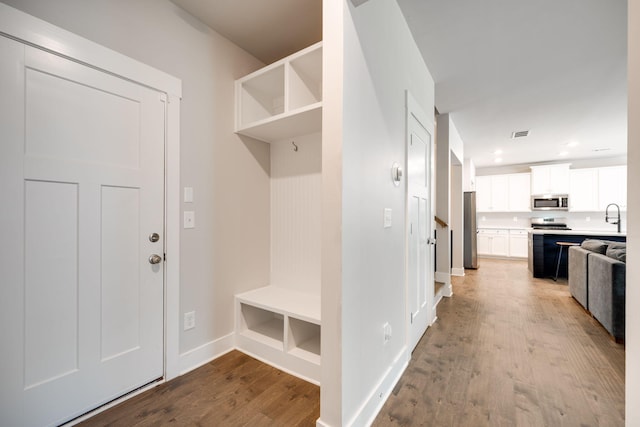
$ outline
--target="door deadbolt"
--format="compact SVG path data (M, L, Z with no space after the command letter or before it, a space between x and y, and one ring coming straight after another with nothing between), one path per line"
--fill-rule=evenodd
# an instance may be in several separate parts
M157 264L161 262L162 261L162 257L156 254L152 254L149 258L149 263L152 264Z
M160 237L158 233L153 233L149 235L149 239L151 242L155 242L159 241Z

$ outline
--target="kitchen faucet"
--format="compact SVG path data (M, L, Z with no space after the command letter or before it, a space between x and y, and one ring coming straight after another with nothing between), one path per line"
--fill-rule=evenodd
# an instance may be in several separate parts
M610 203L606 208L605 213L605 221L608 223L612 224L617 225L617 232L620 233L621 231L621 222L620 209L618 205L614 203ZM617 216L609 216L608 211L610 206L615 206L617 209ZM610 221L610 219L615 219L615 221Z

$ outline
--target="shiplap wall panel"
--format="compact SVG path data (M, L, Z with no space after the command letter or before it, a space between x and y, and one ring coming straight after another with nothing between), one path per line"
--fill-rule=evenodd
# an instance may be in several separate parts
M315 133L271 144L271 285L320 295L321 203L321 133ZM295 152L293 142L299 148Z

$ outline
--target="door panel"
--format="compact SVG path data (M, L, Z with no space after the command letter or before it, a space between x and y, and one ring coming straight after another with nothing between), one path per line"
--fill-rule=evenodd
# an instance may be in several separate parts
M139 348L140 344L140 288L138 278L140 274L140 264L137 257L140 252L138 231L140 227L139 221L140 201L140 189L130 188L102 186L101 191L101 232L102 236L101 255L101 355L103 361Z
M428 242L433 233L431 205L431 162L432 156L431 135L414 116L409 114L409 134L407 152L408 243L407 248L408 253L407 262L408 301L407 305L410 311L410 331L409 338L411 350L417 344L433 317L432 311L434 287L433 278L433 246Z
M25 328L24 332L25 388L28 389L74 372L78 369L78 235L77 226L78 184L35 181L25 181L25 279L24 284Z
M419 234L417 225L419 221L419 197L409 197L409 234L408 263L409 267L407 273L409 288L409 299L408 303L410 311L411 320L413 323L413 316L419 312L420 308L419 297L420 289L419 258Z
M140 148L139 144L140 106L138 101L126 98L117 92L106 92L93 87L85 86L84 82L70 81L60 76L54 76L41 71L27 68L26 73L26 154L131 168L138 168ZM35 53L31 54L29 59L39 59ZM35 66L41 61L34 60L30 65ZM87 109L87 104L93 107ZM56 59L56 63L63 61ZM81 140L83 144L76 144Z
M0 90L0 132L3 143L0 149L0 195L11 209L1 214L0 235L6 236L7 258L0 260L0 311L3 321L12 320L12 327L1 331L3 364L0 368L0 425L46 425L59 424L163 376L163 307L164 281L162 264L151 265L147 258L153 253L164 254L164 102L158 92L0 36ZM147 237L155 231L162 238L153 244Z

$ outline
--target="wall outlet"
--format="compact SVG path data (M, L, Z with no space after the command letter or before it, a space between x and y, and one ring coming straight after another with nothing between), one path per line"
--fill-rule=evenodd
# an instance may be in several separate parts
M195 328L195 311L191 311L184 314L184 318L183 325L185 331L188 330Z
M591 220L590 216L587 216L586 218L586 222L590 222Z
M387 321L383 326L383 344L385 345L390 341L392 334L392 329L389 323Z
M518 221L518 217L516 216L514 216L513 219L514 222L517 222Z

